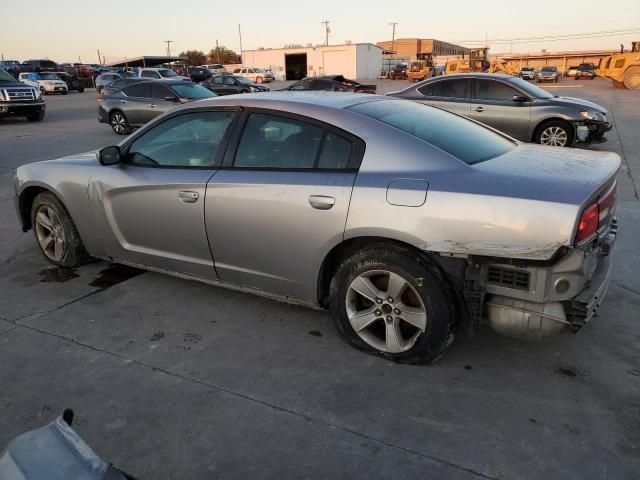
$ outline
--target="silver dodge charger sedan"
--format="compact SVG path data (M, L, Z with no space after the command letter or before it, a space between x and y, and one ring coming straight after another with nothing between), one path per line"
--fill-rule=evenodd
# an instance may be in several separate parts
M475 326L485 317L497 332L517 337L538 339L564 330L576 331L592 318L606 291L615 231L616 176L621 160L616 154L523 144L468 119L415 102L373 95L326 92L276 92L216 98L187 104L162 115L118 144L93 152L19 166L14 182L17 211L24 231L32 229L43 256L55 265L74 268L93 257L329 309L341 336L353 346L398 362L415 363L434 362L446 352L459 328Z

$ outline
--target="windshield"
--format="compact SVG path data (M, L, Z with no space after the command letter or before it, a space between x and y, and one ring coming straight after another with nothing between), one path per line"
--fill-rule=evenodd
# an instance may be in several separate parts
M418 103L404 100L380 100L367 102L348 107L348 110L364 115L397 128L436 147L470 165L496 157L509 151L515 147L515 143L485 127L454 114Z
M41 73L40 72L39 77L41 80L59 80L59 79L56 75L49 73Z
M556 71L556 67L543 67L541 70L541 71L546 72L554 72Z
M174 85L170 88L181 98L192 99L201 99L215 97L216 94L205 88L199 85L194 84L190 83L184 83L186 84Z
M162 69L164 70L159 70L158 73L163 77L174 77L178 76L174 71L167 69Z
M10 82L16 82L16 79L3 69L0 69L0 82L5 82L3 83Z
M523 66L522 71L532 71L535 70L531 67L524 67Z
M542 89L526 81L519 78L509 78L509 82L521 89L531 96L535 98L542 99L549 99L554 97L553 95Z

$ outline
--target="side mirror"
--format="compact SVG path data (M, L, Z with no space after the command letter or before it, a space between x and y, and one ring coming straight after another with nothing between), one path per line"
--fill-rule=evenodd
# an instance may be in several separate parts
M513 101L517 103L521 103L529 101L528 97L527 97L523 95L514 95L512 98Z
M120 148L117 146L108 146L98 151L97 156L100 164L106 166L118 164L122 161Z
M180 100L176 97L172 96L171 96L164 97L164 100L170 102L176 103Z

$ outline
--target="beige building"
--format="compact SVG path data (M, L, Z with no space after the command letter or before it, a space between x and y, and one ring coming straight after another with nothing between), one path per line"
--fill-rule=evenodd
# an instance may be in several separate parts
M581 63L592 63L597 67L601 59L615 53L610 50L600 50L596 51L575 51L553 52L545 52L533 54L489 54L492 61L499 58L510 63L519 69L523 66L529 66L537 69L548 65L557 67L560 72L566 72L569 67L578 65Z
M384 57L417 59L422 54L431 54L437 56L457 56L468 55L469 49L461 46L434 39L407 38L378 42L377 45L384 50Z
M376 45L369 43L348 43L343 45L313 46L295 48L243 50L242 55L243 65L249 67L270 68L277 79L296 80L309 76L341 74L348 78L359 79L374 79L379 75L382 62L382 49Z

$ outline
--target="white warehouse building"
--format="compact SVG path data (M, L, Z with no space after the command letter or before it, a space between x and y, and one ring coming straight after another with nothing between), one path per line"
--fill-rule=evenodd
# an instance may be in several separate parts
M341 75L353 79L375 79L380 74L382 62L382 49L375 44L367 43L349 43L342 45L337 45L293 48L246 50L242 50L242 62L245 67L256 67L266 69L271 69L277 79L296 80L309 76L330 75Z

